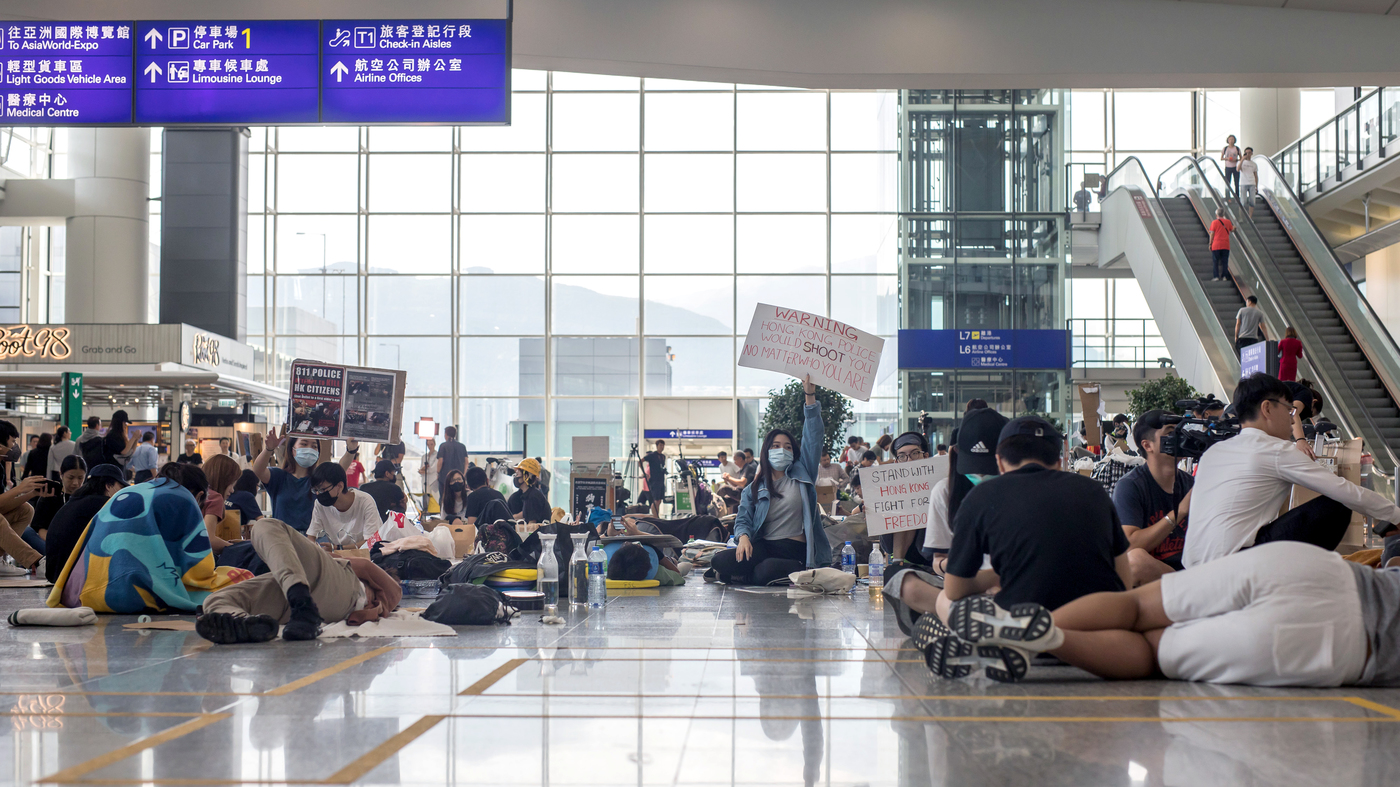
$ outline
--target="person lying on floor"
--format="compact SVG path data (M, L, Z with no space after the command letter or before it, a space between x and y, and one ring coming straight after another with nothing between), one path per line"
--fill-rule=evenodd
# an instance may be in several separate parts
M279 625L286 625L281 636L287 640L310 640L317 637L324 622L346 621L352 625L378 620L396 609L402 595L400 584L369 560L361 558L337 559L306 536L282 521L265 517L254 522L251 540L256 553L269 566L269 573L249 579L210 595L203 603L203 613L196 621L196 633L217 644L264 642L277 637Z
M658 580L662 586L684 585L684 579L673 560L660 554L654 547L633 542L613 542L602 546L608 557L606 578L612 580L635 581Z
M1020 680L1033 653L1047 652L1070 664L1107 679L1142 679L1159 675L1179 680L1264 686L1333 687L1347 685L1396 686L1400 678L1400 568L1375 569L1343 560L1338 554L1306 543L1283 541L1263 544L1183 571L1166 574L1160 580L1129 591L1089 594L1053 611L1034 603L1005 608L982 596L953 603L949 630L926 649L929 667L945 678L962 677L981 667L990 678L1006 681Z
M1078 597L1096 592L1125 590L1131 580L1127 554L1129 545L1110 498L1099 483L1079 474L1058 470L1063 439L1049 422L1034 416L1023 416L1008 422L999 434L995 450L1000 476L986 479L968 493L956 515L942 593L914 569L896 572L886 586L886 596L894 599L898 616L921 613L912 636L921 648L942 632L952 602L998 589L995 599L1004 608L1031 601L1054 609ZM982 570L986 555L990 556L991 570ZM936 618L923 613L937 611Z
M726 583L765 585L803 569L830 566L832 559L831 548L820 520L814 483L824 439L824 427L820 407L815 396L816 389L809 376L804 382L805 399L803 436L800 445L786 430L774 429L765 436L760 453L760 463L754 482L746 486L742 494L734 525L738 547L717 553L710 562L717 578Z

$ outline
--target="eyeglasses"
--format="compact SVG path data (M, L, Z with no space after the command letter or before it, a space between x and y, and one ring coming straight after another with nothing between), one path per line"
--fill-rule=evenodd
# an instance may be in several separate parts
M1291 402L1283 401L1285 400L1271 398L1264 401L1266 401L1280 405L1288 410L1290 415L1296 414L1296 409Z
M316 495L322 494L330 491L336 484L331 484L329 485L325 485L318 488L314 488L310 491Z
M916 448L906 452L901 451L896 453L896 462L914 461L924 458L928 455L922 450Z

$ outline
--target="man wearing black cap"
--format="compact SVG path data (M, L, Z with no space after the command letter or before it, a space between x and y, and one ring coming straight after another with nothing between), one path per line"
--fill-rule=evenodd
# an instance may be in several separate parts
M930 497L929 522L924 541L925 556L930 558L935 574L942 575L946 570L947 559L953 536L952 523L961 504L973 487L987 479L999 474L994 451L998 438L1009 419L993 409L985 408L967 413L960 428L954 458L950 460L949 475L934 486Z
M372 475L373 481L361 485L360 490L372 496L378 509L381 520L386 519L388 511L406 512L407 500L405 491L395 483L397 469L392 461L381 459L374 467Z
M1023 604L1052 609L1096 591L1124 591L1132 581L1126 552L1130 547L1110 498L1098 483L1079 474L1059 471L1063 438L1051 424L1037 416L1024 416L1006 423L997 440L996 459L1001 476L985 480L969 493L956 514L943 594L937 603L954 635L937 637L930 643L926 658L931 669L949 678L964 675L971 666L985 667L989 677L1015 679L1024 674L1029 661L1025 654L1010 648L997 649L984 659L974 644L976 629L991 622L1001 631L1023 629L1027 638L1039 636L1034 629L1047 625L1042 614L1019 616ZM995 599L979 595L999 586ZM990 555L991 570L983 570L984 555Z
M1177 458L1161 451L1162 440L1172 434L1177 426L1163 421L1170 414L1163 410L1150 410L1140 416L1133 426L1134 443L1146 462L1134 468L1118 481L1113 492L1114 505L1132 549L1128 553L1134 587L1154 581L1166 573L1182 569L1181 557L1186 541L1186 519L1190 505L1190 492L1194 478L1176 466Z

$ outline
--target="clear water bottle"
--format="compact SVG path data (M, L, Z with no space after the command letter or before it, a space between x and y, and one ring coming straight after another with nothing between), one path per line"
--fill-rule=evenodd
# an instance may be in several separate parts
M541 556L537 564L537 590L543 594L544 614L548 616L556 616L558 612L559 584L559 566L554 551L556 535L540 533Z
M850 574L856 574L856 553L850 541L846 541L844 546L841 551L841 562L843 571Z
M575 534L574 551L570 559L569 568L569 585L568 590L572 604L576 606L587 605L589 589L589 558L587 548L587 540L583 535Z
M588 606L595 609L604 607L606 599L606 554L601 545L595 543L592 551L589 556L588 569L589 586L588 591Z
M872 594L876 592L883 587L885 565L886 560L877 542L873 547L868 559L868 569L869 587Z

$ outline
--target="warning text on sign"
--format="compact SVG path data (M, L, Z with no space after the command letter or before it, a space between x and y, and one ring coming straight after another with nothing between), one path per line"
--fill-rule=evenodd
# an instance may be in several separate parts
M862 401L870 400L885 340L841 322L798 310L758 304L738 362L740 366L778 371L800 379L810 374L814 383Z

